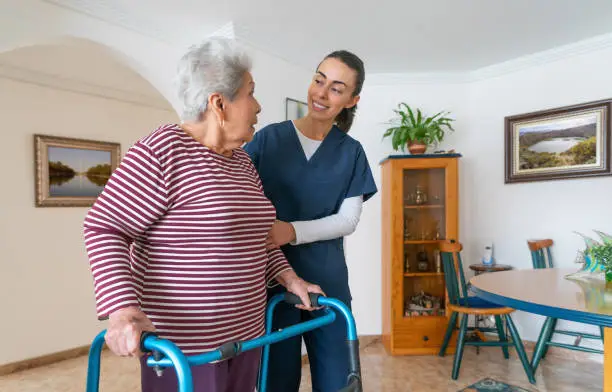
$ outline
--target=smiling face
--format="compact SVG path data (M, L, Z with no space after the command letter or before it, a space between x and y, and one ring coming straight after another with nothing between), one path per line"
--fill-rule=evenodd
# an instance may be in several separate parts
M357 104L360 96L353 96L355 88L357 73L341 61L335 58L327 58L320 64L309 88L308 93L308 99L309 115L318 120L325 121L333 121L340 112L345 108L349 108Z
M255 84L251 75L248 71L243 78L242 84L233 101L223 99L223 116L224 120L223 133L223 137L228 144L235 145L241 145L252 140L255 130L254 126L257 122L257 115L262 110L254 95Z

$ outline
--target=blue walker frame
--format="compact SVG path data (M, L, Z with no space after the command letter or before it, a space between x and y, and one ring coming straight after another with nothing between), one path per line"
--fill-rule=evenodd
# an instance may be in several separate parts
M276 295L269 301L266 311L266 334L261 337L247 341L226 343L218 349L197 355L185 356L179 348L171 341L159 338L153 333L143 333L141 340L141 351L154 353L147 360L147 365L154 368L159 374L165 368L174 367L177 374L179 392L194 392L191 367L216 361L228 359L246 351L262 347L262 357L257 388L257 392L266 392L269 352L270 345L321 327L333 323L336 319L336 313L330 309L334 309L345 318L347 330L347 348L349 352L349 373L346 387L339 392L363 392L362 385L359 355L359 346L354 318L350 310L344 303L337 299L321 296L317 294L310 294L310 302L317 307L322 306L324 315L311 320L288 327L272 333L272 320L275 307L282 301L292 304L301 304L300 298L290 293ZM102 330L94 339L89 352L86 392L99 392L99 386L101 353L104 345L106 330Z

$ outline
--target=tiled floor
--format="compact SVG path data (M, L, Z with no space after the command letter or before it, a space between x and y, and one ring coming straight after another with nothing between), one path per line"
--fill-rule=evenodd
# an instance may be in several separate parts
M489 377L526 388L531 391L564 392L602 391L602 366L601 357L595 356L593 360L583 361L576 361L571 354L560 356L548 356L539 367L536 377L538 382L536 388L529 383L515 354L511 350L511 360L504 360L500 348L491 348L481 349L479 356L473 347L466 348L460 376L457 381L451 381L452 356L441 358L437 356L421 356L391 357L386 355L382 346L378 341L362 349L361 358L365 392L429 391L454 392L469 385L482 378ZM87 362L85 357L66 361L49 366L0 377L0 391L5 392L85 392L84 386ZM136 360L113 357L106 351L102 361L101 392L139 392L138 365ZM309 391L310 382L306 366L305 375L300 392Z

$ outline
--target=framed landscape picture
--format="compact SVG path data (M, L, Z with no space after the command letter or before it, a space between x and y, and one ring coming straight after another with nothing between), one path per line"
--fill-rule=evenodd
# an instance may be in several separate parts
M506 117L505 122L505 183L510 183L601 176L608 176L612 174L610 164L610 134L611 124L610 119L612 100L603 100L570 106Z
M56 206L61 207L76 207L91 206L106 184L111 174L116 168L120 160L120 143L115 143L40 135L34 135L36 177L35 181L36 195L36 207Z
M286 98L286 120L295 120L299 118L304 117L307 113L308 109L308 105L306 103L296 100L290 98Z

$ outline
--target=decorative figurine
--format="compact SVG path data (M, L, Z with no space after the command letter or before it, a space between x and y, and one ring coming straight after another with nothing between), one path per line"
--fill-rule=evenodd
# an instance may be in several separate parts
M415 202L417 205L425 204L427 201L427 197L425 193L420 185L417 185L416 189L416 193Z
M435 266L437 274L442 272L441 261L441 255L439 250L435 250L434 252Z
M404 237L407 241L408 240L412 239L413 234L412 233L410 230L410 225L413 220L413 218L406 218L405 221L404 233Z
M419 291L421 292L411 297L409 303L406 307L404 312L405 316L433 316L443 314L443 309L441 309L441 298L428 294L423 291Z
M612 281L612 271L610 271L608 266L612 263L612 236L597 230L592 230L601 237L601 242L580 233L574 232L582 237L585 243L586 249L577 252L576 262L582 265L580 269L574 273L565 276L569 279L604 280L608 282ZM604 256L598 259L597 255Z
M423 250L417 253L417 260L418 262L417 267L419 271L424 272L428 270L429 269L429 265L428 258L426 251Z

